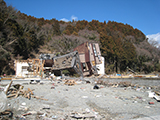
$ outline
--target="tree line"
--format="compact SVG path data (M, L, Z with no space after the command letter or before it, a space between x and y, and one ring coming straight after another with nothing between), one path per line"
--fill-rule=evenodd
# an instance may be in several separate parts
M105 63L106 73L112 73L116 72L118 73L125 72L128 67L138 72L142 72L149 73L155 71L160 71L160 66L159 62L160 54L159 49L151 45L145 35L139 30L127 24L119 23L112 21L105 22L100 22L97 20L93 20L89 22L85 20L77 21L68 21L70 22L59 21L55 19L47 20L43 18L36 18L33 16L29 16L16 10L13 6L7 6L4 0L0 0L0 64L1 62L0 70L0 74L14 74L14 65L13 67L14 60L19 59L35 58L37 55L46 51L53 53L59 52L61 54L65 54L72 51L75 47L86 41L94 41L99 43L102 55L105 59Z

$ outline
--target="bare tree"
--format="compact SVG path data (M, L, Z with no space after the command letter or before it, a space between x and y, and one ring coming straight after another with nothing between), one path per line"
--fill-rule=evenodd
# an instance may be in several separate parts
M4 24L6 24L7 20L10 19L15 19L16 17L17 10L13 7L12 6L8 6L6 10L7 15L3 23Z
M159 46L158 40L157 42L154 38L149 39L148 41L152 46L157 47Z
M57 50L57 52L59 52L63 54L69 53L70 52L76 47L84 42L88 41L86 38L74 36L75 35L68 36L70 35L61 35L63 36L58 36L52 37L52 39L48 44L49 48L52 49Z

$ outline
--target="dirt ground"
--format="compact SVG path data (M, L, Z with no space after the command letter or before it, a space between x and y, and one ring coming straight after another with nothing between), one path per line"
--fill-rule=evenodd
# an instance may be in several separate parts
M14 82L11 84L16 84L18 83L24 86L23 90L30 88L33 92L36 97L37 95L39 99L35 98L28 99L23 96L19 96L16 98L12 97L7 99L7 104L6 109L10 109L13 113L12 119L23 120L50 120L54 119L61 120L87 119L92 120L123 120L136 119L156 115L160 115L160 102L158 102L154 99L149 97L149 91L160 91L160 84L150 86L142 85L134 84L123 79L122 81L109 80L104 84L98 80L90 78L91 79L86 79L82 81L77 78L73 79L77 84L70 86L64 84L66 80L62 79L61 80L45 81L40 81L40 83L35 82L35 83L30 84L30 81ZM0 84L0 88L3 88L9 83L1 81Z

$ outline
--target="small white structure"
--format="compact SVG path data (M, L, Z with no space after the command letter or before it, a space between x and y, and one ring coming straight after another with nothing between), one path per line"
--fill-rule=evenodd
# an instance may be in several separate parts
M24 61L15 61L15 68L16 74L15 72L16 77L26 77L27 73L28 75L28 70L27 69L29 66L27 60L22 60Z
M105 62L104 57L101 56L101 60L102 60L101 64L97 64L96 67L99 75L104 75L105 73Z

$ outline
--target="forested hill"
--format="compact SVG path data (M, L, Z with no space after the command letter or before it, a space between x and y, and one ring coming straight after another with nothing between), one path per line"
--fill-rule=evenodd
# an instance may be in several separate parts
M128 67L138 72L144 72L148 73L154 71L160 71L160 66L159 62L160 54L159 50L151 45L149 43L145 35L139 30L134 28L128 24L118 23L114 21L102 22L95 20L89 22L84 20L80 21L73 21L69 22L59 21L55 19L47 20L43 18L36 18L32 16L27 16L26 14L22 13L11 6L6 5L5 1L0 0L0 74L13 74L13 64L15 59L22 59L33 58L37 57L40 53L56 53L65 54L70 52L77 46L84 42L89 41L94 41L99 43L101 50L102 56L106 57L105 58L106 68L106 73L120 72L124 72Z

